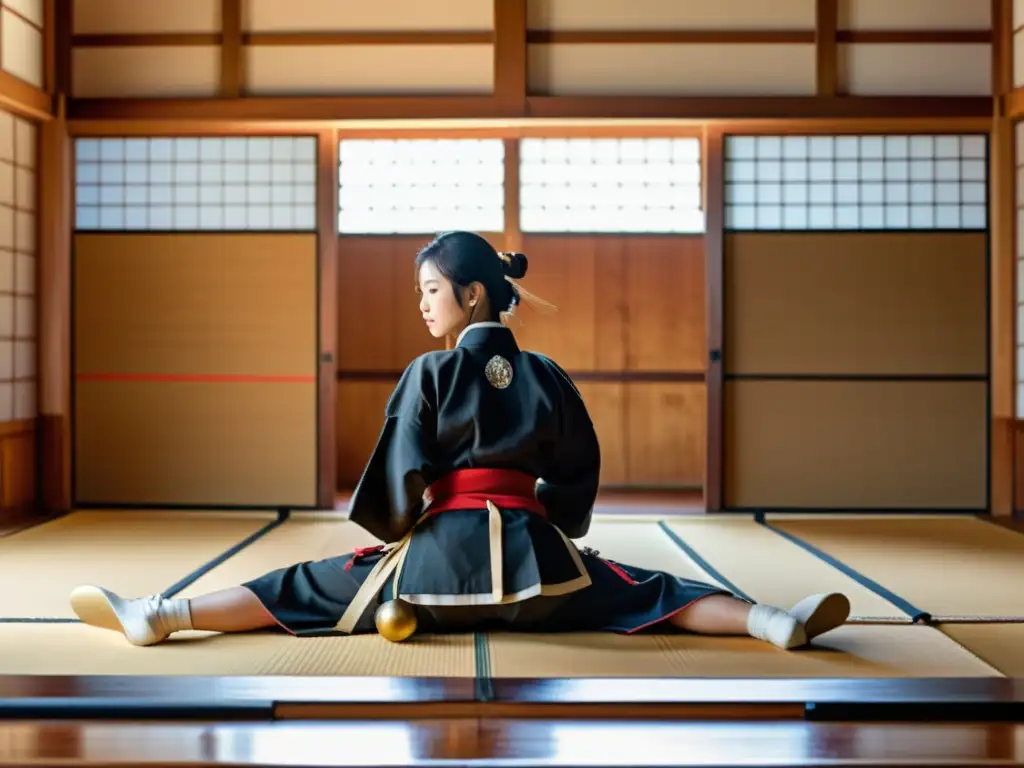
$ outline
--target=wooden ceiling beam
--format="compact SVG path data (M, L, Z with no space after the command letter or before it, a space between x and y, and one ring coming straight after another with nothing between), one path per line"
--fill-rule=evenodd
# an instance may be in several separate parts
M526 0L493 0L494 10L494 98L507 108L520 111L525 110L528 89L527 82L527 15Z
M481 96L355 97L265 97L194 99L71 99L67 110L70 120L201 121L278 121L335 124L354 120L546 118L551 119L665 119L706 121L712 120L807 119L983 119L991 120L993 106L991 97L666 97L606 96L596 97L526 96L522 107L513 97Z
M839 93L837 32L838 22L838 0L817 0L816 7L815 33L816 69L816 87L818 97L834 97Z
M237 98L242 95L244 80L244 53L242 41L243 34L242 25L242 0L222 0L222 32L220 37L221 55L221 72L220 95L224 98Z

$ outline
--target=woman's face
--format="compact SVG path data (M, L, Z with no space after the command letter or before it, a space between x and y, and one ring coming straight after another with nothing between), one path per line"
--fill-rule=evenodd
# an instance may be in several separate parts
M457 335L466 325L468 318L468 300L464 301L465 307L460 307L456 299L451 282L440 273L434 263L429 260L420 266L418 281L421 297L419 308L429 331L436 338L442 338L450 334Z

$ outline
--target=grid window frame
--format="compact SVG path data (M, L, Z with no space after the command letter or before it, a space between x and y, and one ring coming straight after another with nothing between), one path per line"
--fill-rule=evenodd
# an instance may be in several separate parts
M38 257L38 126L32 122L0 109L0 422L30 420L38 415L38 342L37 313Z
M480 232L502 232L505 228L505 147L503 139L481 138L341 138L339 142L337 227L340 235L355 236L380 235L419 235L451 230L464 230Z
M988 229L988 140L984 134L955 134L841 135L727 135L724 150L724 227L726 231L984 231Z
M525 138L520 141L520 229L524 234L679 235L697 235L706 233L707 220L704 204L703 142L697 137L664 136L658 137L574 138Z
M317 232L317 137L308 135L240 136L167 136L80 138L75 140L75 232L105 233L186 232L195 233L258 232Z

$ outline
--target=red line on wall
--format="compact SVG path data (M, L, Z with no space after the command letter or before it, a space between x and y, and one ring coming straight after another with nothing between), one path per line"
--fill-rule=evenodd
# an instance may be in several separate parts
M168 383L172 382L207 383L314 383L318 380L315 375L278 375L244 374L160 373L82 373L75 376L77 381L106 382L153 382Z

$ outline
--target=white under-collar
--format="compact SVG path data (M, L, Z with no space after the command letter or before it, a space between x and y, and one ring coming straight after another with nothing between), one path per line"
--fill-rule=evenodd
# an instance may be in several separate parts
M469 331L476 328L485 328L490 327L501 328L505 328L505 325L496 321L479 321L481 322L476 322L469 325L459 334L455 346L458 346Z

